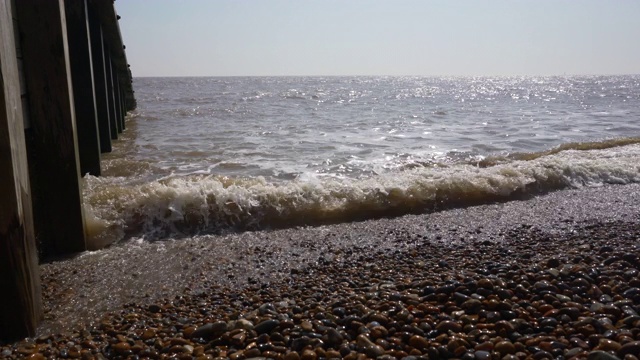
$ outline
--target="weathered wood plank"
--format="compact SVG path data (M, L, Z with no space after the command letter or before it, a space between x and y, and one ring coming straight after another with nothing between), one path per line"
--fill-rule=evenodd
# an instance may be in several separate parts
M0 339L11 339L34 335L38 323L42 317L41 294L39 272L30 199L30 189L24 131L20 84L12 16L12 0L0 0L0 202L0 288L4 294L0 298Z
M92 55L90 43L88 17L86 0L64 0L71 73L78 140L81 175L90 174L96 176L101 175L100 159L101 153L97 117L93 73Z
M124 131L126 129L125 120L126 111L123 105L123 100L121 84L120 78L117 71L113 73L116 74L116 93L115 91L118 110L121 129Z
M33 206L35 231L43 252L51 254L66 254L85 250L85 228L82 203L75 116L65 22L64 4L62 0L32 0L15 2L23 59L25 80L27 85L30 121L28 154L31 172L30 176L33 195Z
M114 93L115 86L114 85L113 76L112 72L113 68L111 62L111 58L106 41L104 47L104 56L105 66L107 77L107 95L109 106L110 115L111 137L113 139L118 139L118 134L122 131L119 123Z
M111 61L110 60L111 68L111 72L113 87L112 91L113 95L115 111L118 129L120 134L124 130L123 123L123 117L119 99L119 82L116 68L112 57L110 57Z
M106 72L104 58L104 43L101 25L94 11L90 7L89 18L93 67L94 74L95 96L100 138L101 152L111 152L112 150L108 100L107 95Z
M120 77L125 76L130 80L121 82L120 85L125 95L130 95L133 99L133 92L131 80L132 76L128 66L124 45L118 22L119 17L116 13L113 1L106 0L89 0L90 5L95 8L103 28L104 39L108 46L108 51L111 56L111 60L114 66L115 71L117 71ZM135 99L132 103L132 108L126 110L132 110L135 106Z

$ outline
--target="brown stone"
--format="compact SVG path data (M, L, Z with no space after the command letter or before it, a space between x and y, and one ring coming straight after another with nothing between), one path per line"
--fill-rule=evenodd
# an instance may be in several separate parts
M309 332L313 331L313 324L309 321L302 321L300 325L302 329L303 330Z
M229 357L231 360L235 360L244 359L245 357L244 351L243 350L239 350L229 355Z
M81 354L80 355L80 350L75 346L73 346L68 349L68 356L71 358L80 358Z
M19 354L26 355L30 355L35 353L36 351L37 353L37 347L33 344L27 344L20 347L18 347L17 351Z
M509 341L499 341L495 346L494 350L498 352L502 355L510 354L514 354L516 351L514 344Z
M264 358L271 359L275 359L278 357L278 353L275 352L270 350L268 350L262 352L262 357Z
M508 335L514 331L515 331L514 325L508 321L502 320L495 322L495 326L494 328L496 332L502 336L504 336Z
M155 337L156 335L156 330L154 329L147 329L142 333L141 338L145 341Z
M285 354L284 359L285 360L300 360L300 355L296 352L292 351Z
M469 346L469 343L465 340L459 337L452 337L447 344L447 349L451 352L459 356L460 348L463 348L464 350L462 353L466 352L466 350Z
M131 352L131 348L129 344L125 342L120 342L113 346L113 348L117 354L125 355Z
M429 346L429 341L427 340L423 337L418 335L413 335L409 340L409 345L413 347L418 349L423 350L427 349Z
M203 354L196 357L196 360L212 360L215 358L211 355Z
M486 341L484 342L479 344L474 347L475 350L478 351L484 351L491 352L494 348L494 344L490 341Z
M456 322L448 320L446 320L441 322L436 326L436 330L440 332L446 332L450 331L455 332L460 332L462 329L462 325Z
M350 353L346 355L343 359L346 360L356 360L358 359L358 355L355 351L351 351Z
M481 288L492 290L494 286L491 280L490 280L486 278L482 278L484 279L480 279L477 283L477 286Z
M371 337L376 338L386 337L388 335L388 331L385 327L381 326L374 326L371 330Z
M257 348L253 348L244 352L244 355L247 357L245 358L260 357L261 355L261 351Z
M170 341L171 345L190 345L193 344L189 341L185 339L181 338L171 338Z
M246 333L243 331L241 331L231 337L231 343L237 346L239 346L243 344L245 342L246 338Z
M317 359L317 355L314 350L309 349L305 349L302 354L301 356L301 360L315 360Z
M598 345L595 349L596 350L611 351L616 352L622 347L619 343L609 339L603 338L601 340L600 338Z

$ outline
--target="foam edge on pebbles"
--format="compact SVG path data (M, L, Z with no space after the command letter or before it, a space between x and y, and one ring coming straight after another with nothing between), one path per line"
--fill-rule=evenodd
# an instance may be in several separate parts
M427 239L404 239L416 245L394 251L354 251L339 262L321 261L299 268L291 268L284 281L273 282L253 281L238 289L212 283L203 289L148 303L129 303L117 311L104 315L94 327L74 330L63 335L47 335L1 346L1 357L41 359L57 357L90 359L121 358L237 359L270 358L289 360L331 358L357 359L374 358L436 359L441 358L478 359L637 359L640 355L640 226L637 221L583 221L568 231L545 231L533 226L516 226L504 234L499 241L482 240L445 244Z

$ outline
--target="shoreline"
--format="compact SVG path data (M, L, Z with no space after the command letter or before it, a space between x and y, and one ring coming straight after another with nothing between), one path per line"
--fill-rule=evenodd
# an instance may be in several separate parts
M467 356L482 356L493 351L516 356L532 355L531 346L555 356L562 350L575 356L596 349L618 352L623 347L640 340L640 332L604 336L607 324L585 323L597 330L575 345L568 334L526 345L532 339L507 338L499 331L491 335L500 320L512 324L513 314L503 316L499 311L527 312L531 329L537 329L541 318L553 317L563 328L585 317L596 319L617 315L611 326L617 326L623 305L638 313L634 291L631 304L625 303L614 310L606 303L592 312L594 297L564 300L557 285L554 294L538 294L533 290L551 291L547 283L566 278L569 288L579 273L617 271L621 264L631 273L627 288L605 287L600 294L623 297L624 292L640 285L638 266L640 227L640 184L558 191L528 200L449 210L436 213L326 226L242 233L219 236L206 235L151 243L133 241L41 266L47 318L39 331L39 352L60 355L56 332L64 332L79 352L86 351L114 356L151 348L160 353L178 345L190 355L232 356L232 348L237 358L263 356L289 336L284 352L267 353L284 357L293 347L304 358L334 350L342 356L433 356ZM542 301L547 311L530 311L505 294L518 297L517 284L525 288L530 306ZM356 313L365 329L349 335L349 326L335 322ZM192 333L207 323L218 324L221 334L210 334L201 342ZM146 344L143 334L153 327L162 346ZM254 327L270 319L280 322L262 336ZM470 340L467 325L475 326L484 341ZM371 317L362 307L378 313L387 311L387 324L378 316ZM414 335L397 337L400 344L390 343L390 331ZM396 324L390 327L390 309L396 306L405 309L393 312ZM10 357L30 341L13 344L10 356L3 350ZM590 276L590 287L602 288L597 276ZM518 311L494 304L493 299L502 304L509 300ZM371 335L377 325L385 329L386 336ZM252 323L245 328L237 324L239 316ZM318 334L323 345L317 343L304 332ZM92 323L94 330L77 331L81 325ZM258 353L260 340L272 343ZM417 328L408 329L407 312ZM161 323L170 318L175 331ZM228 334L227 344L214 344ZM474 309L460 307L469 300L473 305ZM573 326L574 335L586 335ZM602 338L618 344L603 345ZM245 340L232 342L239 333ZM94 347L80 345L90 340ZM328 318L337 326L324 324ZM601 332L599 339L588 337ZM639 327L632 318L629 325ZM382 307L377 311L369 303ZM165 340L158 336L162 328Z

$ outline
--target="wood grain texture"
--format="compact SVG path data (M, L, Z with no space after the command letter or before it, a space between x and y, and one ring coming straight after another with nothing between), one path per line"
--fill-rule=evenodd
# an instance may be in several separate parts
M0 288L4 294L0 298L0 339L12 339L34 335L37 325L42 317L41 294L39 272L33 226L27 156L25 144L20 82L12 17L12 0L0 0L0 260Z
M105 42L104 46L105 52L105 57L104 57L107 79L107 93L110 115L111 137L113 139L118 139L118 134L122 132L118 116L115 98L115 90L113 72L113 68L111 62L111 57L108 51L108 46Z
M102 34L102 28L94 10L89 7L89 20L91 41L92 59L93 63L95 98L98 121L101 152L112 152L109 105L107 95L106 72L104 58L104 42Z
M125 121L126 110L124 109L121 85L121 79L117 72L118 71L114 71L116 78L114 79L115 85L115 96L117 111L119 118L120 123L120 127L123 132L126 128Z
M64 0L69 50L69 55L75 111L81 175L83 176L88 173L95 176L101 175L100 158L101 153L99 135L94 86L92 56L90 44L89 27L86 0Z
M30 175L33 194L35 232L43 251L50 254L67 254L85 250L85 228L81 195L79 164L74 105L67 41L64 6L63 1L39 0L15 2L23 59L25 80L27 89L30 118L30 143L28 149Z

